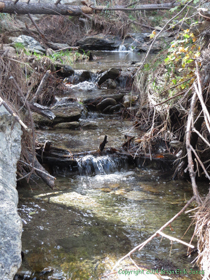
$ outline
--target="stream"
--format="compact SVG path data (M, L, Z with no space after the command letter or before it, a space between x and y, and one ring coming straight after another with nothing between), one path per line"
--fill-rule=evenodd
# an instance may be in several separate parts
M155 238L140 251L135 252L133 258L138 266L146 271L150 271L151 278L143 278L143 275L134 275L126 276L122 272L126 270L131 271L137 270L129 258L121 262L113 274L111 271L116 262L136 246L146 240L177 213L192 196L192 188L190 183L182 181L172 181L170 173L166 170L155 170L148 167L132 166L125 161L115 160L108 156L95 157L88 155L79 160L80 174L72 174L65 169L59 168L52 170L56 177L56 188L52 190L39 180L33 177L33 182L28 184L23 182L18 186L19 198L19 214L23 221L22 250L24 254L23 263L14 280L26 279L31 280L43 279L47 280L128 279L152 279L156 272L164 271L163 275L170 277L164 279L200 279L200 271L194 263L196 253L187 257L187 247L177 242L171 242L167 239L159 237ZM108 136L108 147L114 147L122 145L125 133L135 137L138 133L132 125L132 121L128 119L123 120L119 114L105 114L90 111L79 120L85 124L82 129L68 130L37 130L38 141L42 142L49 140L56 146L71 150L71 152L86 151L97 148L104 135ZM96 59L92 62L75 63L74 69L94 70L105 69L112 67L130 67L132 61L141 61L141 55L133 52L95 52ZM194 227L190 226L194 212L189 212L178 217L171 225L165 229L164 233L189 243L193 234ZM95 87L93 82L83 82L72 87L71 95L81 101L86 98L113 92L104 88L99 89ZM191 244L197 245L195 238ZM196 205L192 205L187 209L192 209ZM205 189L203 183L201 188Z

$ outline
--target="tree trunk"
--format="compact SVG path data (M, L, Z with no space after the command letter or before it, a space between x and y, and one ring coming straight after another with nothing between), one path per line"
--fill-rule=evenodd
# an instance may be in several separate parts
M95 6L97 7L89 6L73 6L57 4L39 3L19 3L18 1L12 2L14 1L0 1L0 13L21 14L42 14L63 15L80 16L83 14L94 14L94 12L100 12L110 10L112 11L119 10L127 12L133 11L144 10L165 10L170 9L178 5L177 3L171 2L173 3L155 4L139 5L135 8L127 8L124 6L117 6L110 8L105 7L107 6Z

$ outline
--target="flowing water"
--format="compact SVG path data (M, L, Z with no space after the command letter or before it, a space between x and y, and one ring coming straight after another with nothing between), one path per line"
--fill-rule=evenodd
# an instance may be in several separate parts
M56 188L52 191L41 182L34 179L34 183L22 184L18 187L20 201L19 206L19 212L23 222L22 244L24 255L23 264L16 279L69 279L75 280L98 279L144 279L142 275L125 276L122 271L134 271L136 268L132 261L128 258L118 265L114 273L110 273L115 263L136 246L144 241L176 214L192 196L191 184L183 181L170 181L171 176L166 172L131 166L125 161L117 160L107 156L95 157L88 155L79 160L80 175L72 175L66 170L53 170L57 174ZM124 133L128 131L131 136L137 134L130 120L124 121L119 116L90 113L81 120L92 123L87 129L71 131L38 131L38 139L43 141L47 139L74 152L94 149L100 142L101 136L108 135L108 146L118 146L123 140ZM179 243L170 241L164 238L156 237L140 251L135 252L133 258L136 264L147 271L151 270L151 277L157 272L165 271L165 275L175 279L200 279L199 270L195 265L191 264L197 255L187 256L187 247ZM193 233L193 226L189 227L194 211L180 216L163 232L189 243ZM121 65L135 58L128 58L128 53L110 53L102 53L101 63L108 68L112 66ZM79 69L91 66L89 65L75 65ZM82 90L82 85L79 85L81 96L86 94ZM99 94L98 90L94 88L94 94ZM99 65L94 62L93 68ZM168 275L176 270L176 274ZM196 239L191 243L196 245ZM191 205L190 209L196 206Z

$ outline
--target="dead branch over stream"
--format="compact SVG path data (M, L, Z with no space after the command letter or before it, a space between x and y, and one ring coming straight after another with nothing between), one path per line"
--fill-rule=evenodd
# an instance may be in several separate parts
M38 3L21 3L17 1L14 2L10 1L0 1L0 12L4 13L17 14L44 14L59 15L63 15L80 16L84 14L94 14L95 12L112 11L121 11L128 12L144 10L167 10L172 8L178 5L177 3L173 2L161 4L139 5L133 8L126 8L126 6L117 6L110 8L106 6L85 6L87 5L81 6L72 6L57 4L52 4L44 3L46 4Z

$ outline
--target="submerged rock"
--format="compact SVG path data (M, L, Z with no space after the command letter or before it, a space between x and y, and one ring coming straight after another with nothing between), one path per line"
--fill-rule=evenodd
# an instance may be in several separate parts
M80 123L76 121L72 121L74 122L70 122L60 123L55 125L54 128L59 129L75 129L79 127L80 125Z

